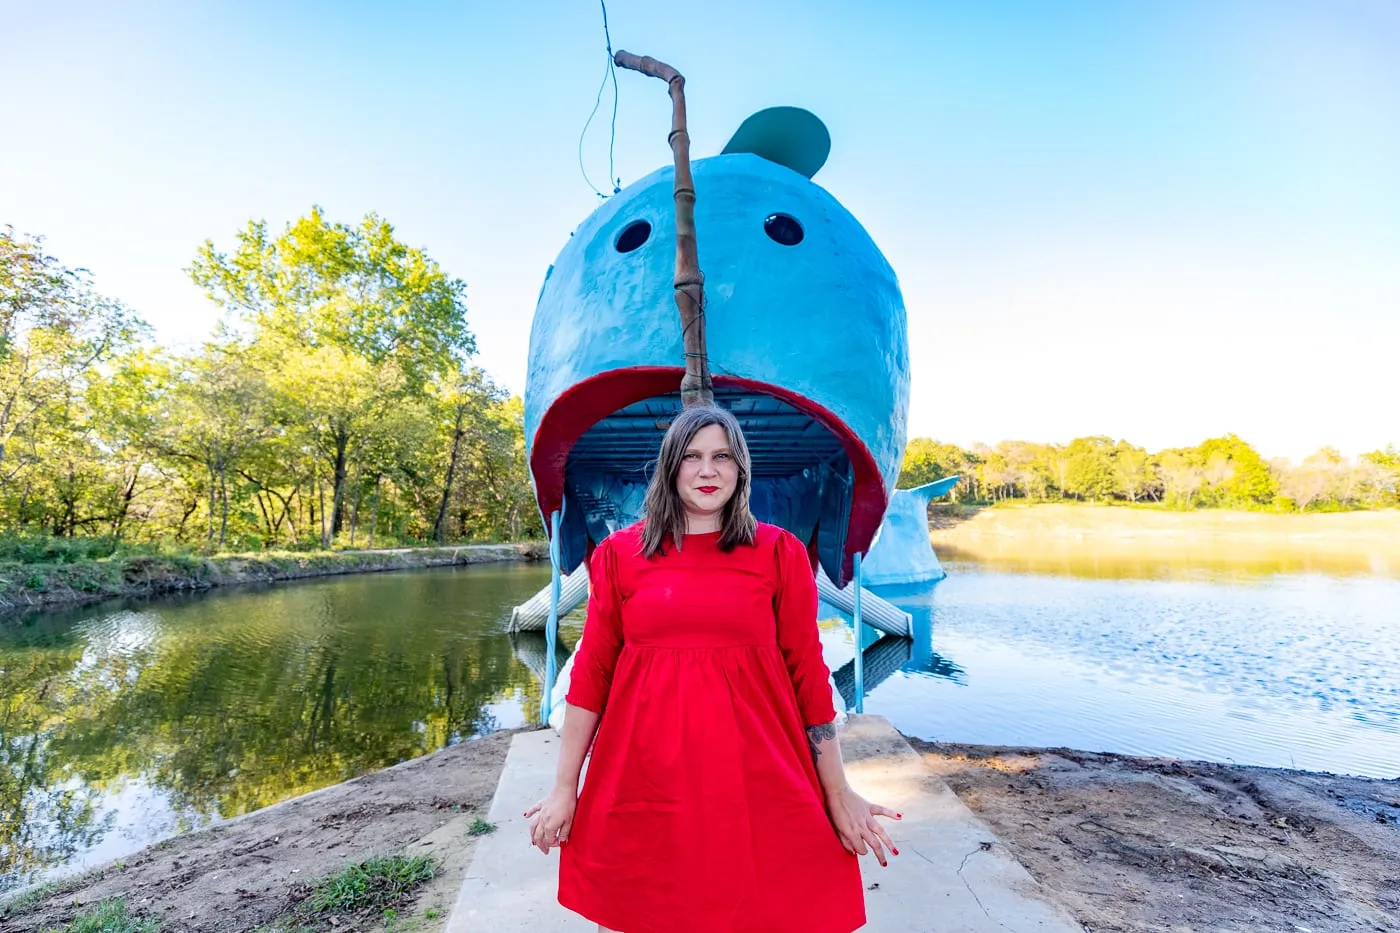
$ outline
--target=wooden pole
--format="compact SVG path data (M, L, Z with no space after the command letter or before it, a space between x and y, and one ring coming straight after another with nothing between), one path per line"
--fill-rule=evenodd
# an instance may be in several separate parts
M695 193L690 164L683 77L672 67L654 59L618 50L614 57L616 66L666 81L672 102L672 127L668 139L675 165L674 198L676 225L676 269L674 281L674 298L681 317L686 365L681 387L683 406L688 407L713 404L713 390L706 349L703 278L699 264L694 217Z

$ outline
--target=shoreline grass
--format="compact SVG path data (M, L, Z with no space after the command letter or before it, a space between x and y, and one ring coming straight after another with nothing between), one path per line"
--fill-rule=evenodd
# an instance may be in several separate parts
M937 502L930 510L930 528L936 541L961 536L989 536L1078 537L1188 539L1203 536L1276 542L1290 537L1314 541L1335 539L1343 543L1369 544L1371 539L1400 546L1400 509L1325 511L1303 513L1259 510L1209 509L1186 510L1116 504L1011 502L986 507Z
M159 923L156 919L132 917L123 898L119 897L102 901L95 907L82 913L72 921L62 927L51 928L44 933L158 933Z
M0 617L25 611L71 606L103 599L202 590L219 586L273 582L321 576L377 572L502 561L530 561L545 559L544 545L528 542L513 544L493 544L375 550L279 551L203 556L174 552L164 554L135 552L103 558L74 558L45 563L0 559Z
M404 904L418 887L435 877L440 867L431 856L413 856L394 855L373 857L352 865L324 879L315 886L305 905L316 914L353 914L394 909Z

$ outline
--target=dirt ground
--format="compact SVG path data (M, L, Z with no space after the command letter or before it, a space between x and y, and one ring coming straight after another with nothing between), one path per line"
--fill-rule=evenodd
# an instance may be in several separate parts
M1204 763L1074 752L912 742L927 763L991 828L1034 877L1071 910L1088 931L1203 933L1207 931L1304 931L1315 933L1400 930L1400 780L1383 781Z
M402 911L395 932L442 930L478 839L467 832L475 819L486 817L513 733L505 732L468 742L148 848L128 859L67 883L20 914L0 919L0 933L36 933L61 926L103 899L123 894L134 914L161 918L160 933L233 933L258 929L290 910L305 897L316 880L373 855L429 854L438 858L443 870L421 890L411 910ZM381 927L341 920L336 931L372 931Z
M980 816L1044 887L1074 913L1089 933L1191 933L1400 931L1400 782L1080 752L913 743L928 764ZM0 933L38 933L59 926L103 898L123 894L138 914L161 917L161 933L241 933L258 930L294 908L315 881L353 862L381 853L434 854L444 868L391 927L344 919L331 929L348 932L431 933L443 930L474 849L473 821L486 816L513 732L456 746L154 847L69 884L0 922Z

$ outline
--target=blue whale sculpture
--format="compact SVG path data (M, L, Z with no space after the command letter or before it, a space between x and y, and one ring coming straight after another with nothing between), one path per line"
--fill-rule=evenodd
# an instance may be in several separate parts
M928 508L931 501L948 493L961 477L952 476L914 488L897 490L885 515L878 538L863 566L864 585L874 588L885 587L919 587L942 580L946 575L932 547L929 530Z
M825 162L831 140L818 118L798 108L773 108L748 118L720 155L694 161L697 238L705 282L708 353L716 403L730 409L742 423L753 456L753 508L757 517L792 530L839 587L851 580L854 555L868 552L894 492L906 440L910 360L905 309L895 273L862 225L838 200L810 179ZM548 530L553 513L562 512L557 545L562 572L573 571L603 536L639 518L644 490L668 421L681 407L679 388L685 361L680 321L671 293L676 244L673 199L673 167L656 170L604 202L576 230L546 274L532 323L525 402L525 438L535 496Z

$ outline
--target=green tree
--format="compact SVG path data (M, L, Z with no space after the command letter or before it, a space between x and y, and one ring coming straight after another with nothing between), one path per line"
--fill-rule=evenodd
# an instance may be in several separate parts
M445 416L434 398L424 397L397 406L381 420L361 452L361 464L356 467L356 504L352 514L352 539L357 526L364 524L359 505L367 495L368 499L370 545L381 524L391 535L404 540L422 541L430 538L450 439L444 436Z
M1061 498L1070 493L1071 482L1069 475L1072 456L1069 452L1067 447L1060 445L1047 445L1044 451L1042 462L1044 471L1049 478L1049 484Z
M1113 469L1116 493L1126 498L1131 502L1137 502L1142 499L1159 497L1161 482L1154 459L1145 449L1133 446L1126 441L1120 441L1115 447L1113 453Z
M1074 439L1064 452L1067 459L1064 492L1091 501L1107 500L1118 490L1114 461L1115 446L1112 439L1101 436Z
M1161 452L1158 456L1159 470L1163 484L1165 501L1180 508L1193 508L1197 503L1197 495L1205 483L1204 472L1195 451L1188 449L1172 449Z
M329 222L317 207L289 227L273 239L264 222L252 222L238 236L234 252L223 254L207 241L190 269L191 277L217 303L235 313L270 357L283 357L276 367L278 390L286 406L308 430L326 462L333 497L323 543L331 542L344 528L351 465L362 450L375 419L393 405L424 396L433 381L448 378L476 349L466 322L463 283L446 275L423 251L400 243L387 221L369 213L358 227Z
M1313 504L1328 501L1334 482L1335 463L1325 450L1313 455L1297 466L1285 463L1276 472L1280 492L1298 511L1305 511Z
M117 540L128 534L132 524L141 525L149 522L169 487L168 478L154 465L155 447L153 443L159 423L159 411L171 377L169 362L148 349L138 348L111 361L105 372L96 375L88 381L84 401L95 441L105 453L103 459L108 478L108 510L110 535ZM134 516L146 502L150 507Z
M975 479L973 472L979 460L974 454L955 445L942 443L926 438L914 438L907 443L901 470L897 485L901 488L912 488L954 475L960 475L962 479L954 490L954 498L966 497L971 493Z
M200 356L184 361L180 375L171 385L160 433L166 450L198 464L206 472L208 512L206 542L211 549L222 549L228 537L231 504L230 485L247 455L271 430L272 400L265 374L247 347L234 343L208 345Z
M327 546L343 530L349 473L377 432L381 431L394 406L404 403L404 376L391 361L378 364L336 346L288 349L269 379L276 394L281 422L303 432L327 469L316 481L330 480L332 501L329 507L320 506L324 527L321 534L322 546Z
M1268 505L1278 492L1277 480L1262 457L1247 443L1232 433L1223 437L1210 439L1197 447L1195 460L1204 471L1217 504L1241 506Z
M250 224L227 255L205 243L190 272L231 315L197 354L173 356L136 343L141 328L115 306L93 298L80 274L67 271L28 241L6 240L4 362L22 391L7 395L4 448L0 461L0 529L30 526L54 534L203 542L207 548L328 545L348 535L352 547L368 529L368 544L539 534L525 459L522 407L467 363L474 346L465 322L461 283L446 276L421 252L397 243L389 226L372 215L356 228L331 223L315 210L274 239L263 224ZM53 347L52 334L77 321L101 336L94 310L116 311L108 322L130 327L36 377L32 363Z
M972 452L978 461L974 473L980 488L982 498L999 501L1014 493L1015 474L1010 468L1006 459L998 449L980 445Z
M479 432L489 424L489 414L491 407L505 400L505 393L494 386L484 372L478 368L461 371L454 383L443 387L439 402L446 434L450 439L446 445L449 452L439 505L433 524L433 537L439 544L444 541L447 528L448 509L454 487L465 465L464 451L470 446L473 432Z
M542 536L543 529L528 479L523 428L524 419L523 404L519 398L505 398L502 392L485 412L478 429L471 437L468 456L470 482L459 484L459 494L455 500L458 518L458 533L469 538L507 537L513 540Z
M1005 474L1007 481L1013 488L1013 492L1018 491L1027 499L1043 499L1047 497L1048 484L1048 474L1037 467L1041 457L1041 445L1020 441L1004 441L996 446L1005 463Z
M312 350L334 347L378 365L392 362L414 389L453 370L459 361L475 353L475 342L466 322L464 282L447 276L425 252L397 241L392 225L370 212L357 227L328 221L318 206L308 215L289 225L280 237L271 238L265 222L255 221L237 235L237 245L232 254L221 253L207 240L190 269L191 277L214 301L260 332Z
M1371 468L1371 478L1368 484L1372 491L1371 493L1377 504L1400 505L1400 450L1392 445L1384 449L1362 454L1361 461Z
M13 480L24 465L6 461L12 442L49 408L67 406L94 368L139 338L145 329L141 321L121 304L93 293L86 272L67 268L43 251L42 240L17 237L11 227L0 232L0 481Z

